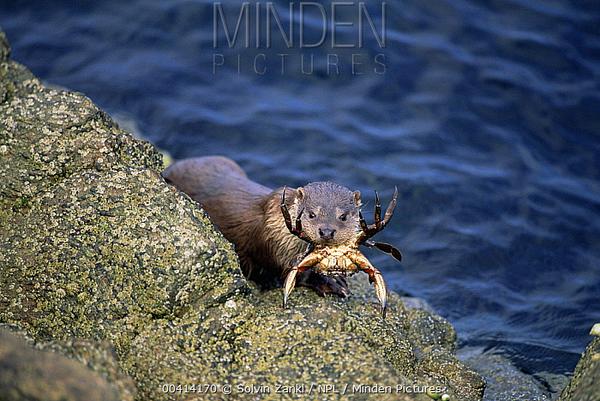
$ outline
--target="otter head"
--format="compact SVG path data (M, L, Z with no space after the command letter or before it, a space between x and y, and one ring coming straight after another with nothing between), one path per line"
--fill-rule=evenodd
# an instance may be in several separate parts
M302 230L312 243L324 245L334 245L345 244L356 238L356 234L360 231L359 210L361 203L359 191L351 191L347 188L331 182L315 182L296 189L296 202L297 210L303 210L301 218Z

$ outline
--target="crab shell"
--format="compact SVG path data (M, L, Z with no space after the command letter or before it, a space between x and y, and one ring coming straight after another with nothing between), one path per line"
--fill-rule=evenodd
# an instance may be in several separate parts
M318 273L329 275L340 274L347 275L351 275L359 271L359 266L352 260L360 257L361 253L359 250L348 246L340 246L333 248L324 248L315 251L310 255L311 259L318 260L312 268Z
M340 274L347 275L351 275L359 271L365 271L369 276L370 282L374 283L375 291L378 299L380 303L383 316L385 316L387 301L387 288L380 271L371 264L364 254L361 253L357 246L342 245L333 247L321 247L314 250L303 258L298 264L291 268L284 282L284 307L287 302L288 297L295 285L296 277L299 272L312 268L318 273L329 275Z

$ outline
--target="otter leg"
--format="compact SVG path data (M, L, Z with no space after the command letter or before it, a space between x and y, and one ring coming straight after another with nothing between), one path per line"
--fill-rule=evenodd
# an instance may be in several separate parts
M338 296L344 298L349 296L350 292L345 277L342 275L337 275L329 276L318 273L314 271L307 271L299 278L298 285L311 288L317 292L321 296L325 296L329 294Z
M369 281L374 284L376 295L380 303L382 315L385 319L387 304L387 288L381 272L371 264L365 256L359 252L347 254L347 255L360 269L369 275Z

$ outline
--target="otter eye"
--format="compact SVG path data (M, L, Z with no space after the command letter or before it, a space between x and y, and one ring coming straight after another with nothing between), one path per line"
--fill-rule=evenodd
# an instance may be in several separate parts
M347 213L345 213L341 215L340 214L339 219L342 221L346 221L347 219Z
M316 216L313 212L309 212L308 216L310 219L314 219Z

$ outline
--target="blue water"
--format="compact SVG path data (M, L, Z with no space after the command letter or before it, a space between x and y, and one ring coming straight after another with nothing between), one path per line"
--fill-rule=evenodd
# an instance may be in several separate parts
M12 44L14 57L47 82L83 92L106 110L133 119L145 137L178 158L221 153L238 161L254 179L269 186L297 185L316 180L333 180L360 191L372 207L372 189L379 189L386 201L397 184L401 198L392 224L379 237L400 246L406 258L401 267L385 255L370 254L394 290L425 298L456 326L463 346L479 346L508 356L525 372L570 373L588 340L588 330L600 317L600 11L598 0L569 2L546 0L474 1L466 0L387 1L387 48L381 49L370 31L365 32L365 48L353 50L364 57L367 72L357 77L349 74L349 49L289 49L290 57L313 54L317 59L313 74L301 74L296 57L282 75L276 54L285 50L278 39L272 49L212 49L212 1L120 1L89 2L54 1L51 7L29 2L4 1L0 7L0 23ZM247 59L264 52L269 70L260 76L245 63L237 73L234 57L212 74L213 53ZM324 54L338 52L342 71L339 76L326 73ZM374 57L382 52L386 58L386 73L380 76L372 71ZM318 37L318 21L313 13L307 21L309 38ZM380 28L379 9L369 2L375 25ZM287 24L285 2L278 2L283 24ZM339 36L350 42L357 40L348 29Z

